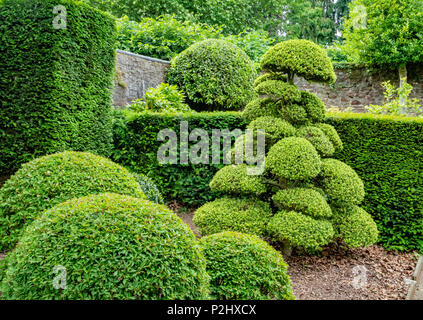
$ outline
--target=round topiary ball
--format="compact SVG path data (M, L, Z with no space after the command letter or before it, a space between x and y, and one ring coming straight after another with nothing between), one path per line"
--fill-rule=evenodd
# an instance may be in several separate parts
M259 200L238 198L223 197L211 202L208 202L197 210L193 218L193 222L198 226L202 235L208 235L225 231L235 231L258 235L264 234L265 227L269 219L272 215L272 211L268 203Z
M300 247L310 252L320 251L319 250L333 240L335 234L332 225L329 221L315 219L298 212L292 211L281 211L271 218L267 227L267 230L274 240L280 242L288 242L295 247Z
M354 205L350 205L352 206L336 207L332 208L334 213L332 220L337 236L343 239L346 244L353 247L364 247L377 243L378 231L377 226L370 214L363 209Z
M242 118L248 123L260 117L266 116L277 117L281 115L276 105L273 100L274 99L268 98L261 99L257 98L247 104L244 109L242 113Z
M295 298L292 293L292 289L290 279L287 273L287 264L285 263L281 254L265 242L256 236L233 232L225 232L201 238L200 245L207 262L207 271L211 278L210 282L211 298L221 300L228 300L232 299L239 300L291 300Z
M88 153L67 151L37 158L23 165L4 185L0 191L0 251L12 248L16 243L24 228L44 211L59 203L70 199L92 194L111 192L129 195L141 198L146 198L135 178L123 167L105 158Z
M273 196L273 200L276 206L282 209L287 210L294 210L310 216L314 218L328 218L332 216L332 212L331 209L323 195L319 191L309 188L301 188L298 187L285 189L279 191Z
M335 128L332 126L328 124L324 123L317 123L312 125L319 128L325 133L325 135L328 137L335 149L335 151L339 151L342 150L343 146L342 140L340 138Z
M323 102L319 97L314 94L307 91L301 91L301 104L304 108L307 114L307 116L308 120L314 123L314 122L318 122L323 121L326 115L326 110L325 106Z
M206 272L206 263L194 235L183 221L164 206L146 200L115 194L107 193L75 199L59 204L45 212L26 229L14 251L7 258L7 264L0 290L4 299L39 299L43 300L118 299L205 299L208 294L208 276Z
M256 75L254 64L245 53L244 51L227 41L214 39L209 39L194 44L182 52L171 61L171 65L167 73L167 81L171 84L175 84L184 91L189 105L196 110L208 110L239 109L243 107L251 100L255 97L253 86Z
M269 143L275 142L283 138L297 135L296 134L296 129L288 122L279 118L267 116L263 116L265 117L260 117L251 122L247 127L247 129L254 130L265 130L266 143L271 142Z
M328 157L334 155L335 149L331 141L321 129L315 126L304 126L299 128L297 132L299 136L304 138L311 142L315 148L322 157Z
M270 148L269 152L266 158L266 169L271 171L275 176L293 180L303 180L316 177L319 173L321 169L321 159L313 145L307 139L296 137L289 137L281 140Z
M307 80L326 83L334 83L336 80L336 76L330 59L327 54L327 52L318 45L308 40L290 40L281 42L272 47L265 53L261 59L261 68L266 71L277 72L288 74L294 74Z
M271 72L260 75L259 78L258 76L254 82L254 88L255 88L261 83L268 80L277 80L285 82L287 82L287 76L281 73L276 73Z
M329 197L329 203L336 204L360 204L363 200L365 195L363 182L354 170L346 164L336 159L322 159L322 170L319 176L319 180L321 187Z

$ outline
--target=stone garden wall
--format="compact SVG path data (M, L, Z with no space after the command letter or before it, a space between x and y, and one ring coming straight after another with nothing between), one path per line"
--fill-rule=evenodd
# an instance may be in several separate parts
M311 91L320 97L328 108L336 107L342 110L349 108L353 111L358 112L365 112L365 106L371 104L381 104L384 100L383 94L384 90L381 85L382 81L392 80L390 81L398 86L398 77L396 72L392 71L386 71L370 72L363 68L356 69L336 69L337 81L333 86L321 85L316 83L310 84L303 80L297 80L296 82L300 89ZM166 70L169 66L169 62L166 61L117 50L115 85L113 98L115 107L123 107L129 104L134 100L138 98L142 98L149 87L157 87L160 83L165 81ZM423 66L408 66L408 81L412 84L414 88L412 96L421 99L423 104Z
M117 50L116 57L116 65L115 84L113 98L114 106L117 108L124 107L129 104L134 100L138 98L142 98L147 90L151 87L157 87L160 83L165 81L165 73L169 65L168 61L161 60L119 50Z

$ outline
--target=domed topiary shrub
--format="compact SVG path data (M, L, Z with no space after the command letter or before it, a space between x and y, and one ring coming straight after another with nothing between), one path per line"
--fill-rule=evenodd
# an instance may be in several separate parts
M213 185L215 191L245 197L245 190L264 185L265 192L254 195L261 201L273 200L272 215L260 223L266 225L267 236L282 245L283 252L290 253L293 247L299 247L311 252L320 250L331 242L341 238L349 245L367 245L374 242L377 236L374 223L369 215L357 214L353 210L346 211L341 223L337 224L331 208L358 205L363 200L364 192L363 183L353 169L341 162L333 159L325 159L342 149L342 142L334 127L323 123L326 112L323 102L315 95L297 88L294 81L296 76L312 81L327 83L333 83L336 78L332 65L324 49L307 40L291 40L280 43L268 50L261 60L261 68L266 72L255 80L255 90L259 97L248 104L243 113L244 120L250 123L247 128L256 130L265 129L265 147L259 146L258 141L259 133L252 135L256 141L251 141L255 151L261 150L258 156L263 155L265 170L264 174L256 176L251 180L246 177L234 179L233 175L222 175L226 168L217 173L219 183ZM229 230L242 231L242 220L234 221L233 207L229 205L222 206L218 200L204 205L212 218L207 225L219 224L217 231ZM360 227L369 232L369 237L356 242L355 238ZM229 158L236 161L233 148ZM231 216L230 224L220 224L227 219ZM244 160L252 160L245 155ZM236 229L231 228L236 224Z
M280 253L256 236L233 232L224 232L202 238L199 242L207 262L207 271L211 278L210 283L211 296L215 299L256 300L290 300L295 298L293 295L289 276L287 274L287 267Z
M333 208L334 214L332 221L338 236L342 238L347 245L354 247L364 247L376 243L378 236L378 230L376 224L370 215L363 209L354 205L346 206L339 208Z
M200 228L201 235L208 235L228 230L252 234L261 235L264 233L265 227L267 222L272 215L272 212L269 205L265 202L259 200L230 198L226 197L205 204L196 211L192 221Z
M171 61L171 65L167 73L167 81L171 84L175 84L185 93L188 104L195 110L206 110L239 109L245 106L248 102L254 98L253 82L256 76L255 68L253 63L243 51L234 45L224 40L210 39L198 42L182 52Z
M315 177L319 174L321 167L321 161L317 152L311 143L305 139L296 137L291 137L282 139L271 148L266 158L266 167L276 176L292 180L302 180Z
M145 175L141 174L133 173L132 174L140 186L145 195L147 199L156 203L163 204L164 204L164 200L156 184L150 178Z
M141 198L146 198L136 180L125 168L105 158L88 153L76 152L69 151L46 156L35 159L23 165L4 185L0 191L0 251L12 248L16 243L24 227L30 223L45 210L57 204L70 199L87 195L108 192L112 192L129 195Z
M203 299L207 297L209 277L206 272L206 263L194 235L183 221L164 206L146 200L115 194L106 193L75 199L59 204L45 212L27 228L13 252L7 258L6 270L0 289L3 299L120 299Z

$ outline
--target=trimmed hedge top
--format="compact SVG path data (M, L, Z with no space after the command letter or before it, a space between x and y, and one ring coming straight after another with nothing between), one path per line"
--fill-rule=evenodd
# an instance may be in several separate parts
M171 61L171 65L167 74L167 81L171 84L175 84L184 91L189 105L194 109L199 110L206 109L210 110L235 109L239 109L245 106L254 96L253 84L256 76L256 72L253 63L243 51L234 45L224 40L210 39L196 43L182 52Z
M334 83L336 79L332 63L325 50L318 45L308 40L287 40L279 43L267 51L263 56L261 60L261 67L263 70L275 72L280 72L288 74L294 74L307 80L326 83Z
M57 204L70 199L87 195L108 192L114 192L134 196L140 198L146 198L140 186L132 175L123 167L105 158L87 153L67 151L35 159L23 165L4 185L0 191L0 251L12 248L16 243L24 228L45 210Z
M118 299L205 299L208 295L208 276L206 272L206 263L194 235L183 221L164 206L149 201L122 195L107 193L75 199L62 203L43 213L24 233L17 247L6 259L7 267L0 289L4 299L78 300L83 299L93 300ZM66 290L55 289L52 282L58 266L66 269ZM59 269L56 276L60 276L63 271Z

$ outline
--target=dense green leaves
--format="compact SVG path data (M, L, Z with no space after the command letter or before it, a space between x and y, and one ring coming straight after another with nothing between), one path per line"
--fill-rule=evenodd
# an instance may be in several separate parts
M204 109L209 110L238 109L243 107L254 98L253 84L256 73L253 63L243 51L234 45L226 41L213 39L201 41L193 45L181 53L171 61L171 66L167 73L167 81L171 84L177 85L185 94L189 105L194 109L200 110Z
M77 197L106 192L114 192L144 198L146 198L140 186L131 174L124 168L105 158L87 153L75 152L64 152L38 158L24 164L3 186L0 190L0 251L12 248L16 243L24 228L44 211L61 202Z
M32 224L27 228L15 250L8 255L5 274L0 287L2 299L75 300L144 299L148 300L163 299L205 299L208 295L208 276L206 272L206 262L193 233L185 223L165 206L137 198L110 193L105 193L71 200L60 204L45 212ZM62 290L54 288L54 279L62 275L63 269L57 273L57 266L65 268L66 289Z
M207 271L210 276L210 284L211 298L227 300L233 299L240 300L289 300L294 299L290 279L287 273L288 266L284 261L281 254L265 242L256 236L232 232L225 232L204 237L200 241L200 245L207 262Z
M116 32L113 18L82 3L66 0L3 0L0 6L0 68L1 72L0 91L0 142L1 148L0 171L4 173L16 170L19 165L36 157L54 152L68 150L89 151L104 155L110 154L112 145L111 116L111 92L115 59L115 48ZM52 22L57 20L58 25L65 26L58 15L53 13L53 8L58 5L63 5L66 9L66 28L54 28Z

